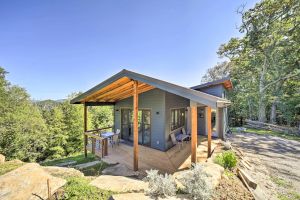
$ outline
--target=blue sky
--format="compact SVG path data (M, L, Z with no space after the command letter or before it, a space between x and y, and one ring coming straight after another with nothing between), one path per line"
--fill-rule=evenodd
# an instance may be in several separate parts
M240 17L235 11L242 4L247 3L246 8L254 7L256 0L218 0L214 1L202 0L105 0L80 0L18 1L14 0L10 1L0 0L0 66L10 73L7 77L10 82L26 88L33 99L61 99L73 92L86 90L125 68L134 71L185 86L191 86L199 84L206 70L220 61L216 53L220 45L226 42L232 37L241 36L236 28L240 23Z

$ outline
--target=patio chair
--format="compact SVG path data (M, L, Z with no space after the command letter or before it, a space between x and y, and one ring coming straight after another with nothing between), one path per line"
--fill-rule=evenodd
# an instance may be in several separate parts
M180 150L183 144L183 142L182 141L178 141L176 138L174 133L171 133L170 135L172 142L174 145L178 145L179 147Z
M185 128L182 128L182 133L185 137L184 136L184 140L188 141L191 140L191 135L186 133L188 132L185 131Z
M119 146L120 140L120 129L117 129L115 134L111 137L110 142L112 146L112 148L114 144L118 144Z

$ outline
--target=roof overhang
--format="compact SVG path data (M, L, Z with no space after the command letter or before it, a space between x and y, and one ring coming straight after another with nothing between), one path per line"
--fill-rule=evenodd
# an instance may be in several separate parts
M225 89L229 90L233 89L233 85L231 81L230 77L224 77L224 78L217 80L209 82L199 85L191 87L191 89L193 89L197 90L213 86L218 85L223 85Z
M92 104L101 103L114 104L114 103L127 98L133 96L133 85L134 81L138 81L138 93L142 93L157 88L183 97L204 105L210 106L214 108L219 107L226 107L231 101L211 95L188 88L177 85L164 81L140 74L127 70L123 70L118 73L75 98L71 100L72 105L73 104L94 103Z

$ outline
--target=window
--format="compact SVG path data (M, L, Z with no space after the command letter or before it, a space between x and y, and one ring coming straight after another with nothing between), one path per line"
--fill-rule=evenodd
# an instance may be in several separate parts
M182 108L178 109L171 109L171 131L172 131L176 129L184 126L185 124L185 108Z

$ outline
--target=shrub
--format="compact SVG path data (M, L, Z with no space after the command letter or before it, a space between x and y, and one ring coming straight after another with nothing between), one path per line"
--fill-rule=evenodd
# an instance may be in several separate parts
M148 182L149 182L149 188L147 192L148 195L156 197L160 196L164 197L169 196L174 196L176 193L176 185L175 181L172 176L172 175L165 174L165 175L158 174L158 170L148 170L150 171L145 171L147 172L147 176L143 179Z
M95 200L102 199L108 199L113 193L109 191L98 189L97 187L89 185L89 180L83 177L72 177L67 180L67 183L64 187L64 196L62 199L82 200L83 199Z
M212 187L211 183L208 178L210 176L205 172L203 171L203 167L199 164L193 165L193 168L190 170L185 172L185 173L180 180L180 181L184 187L184 192L185 192L191 195L193 199L198 199L203 200L210 199L210 198L212 194Z
M222 166L227 169L231 169L236 166L237 160L235 153L233 151L229 150L230 151L225 151L222 153L217 155L215 159L215 163L216 163Z

